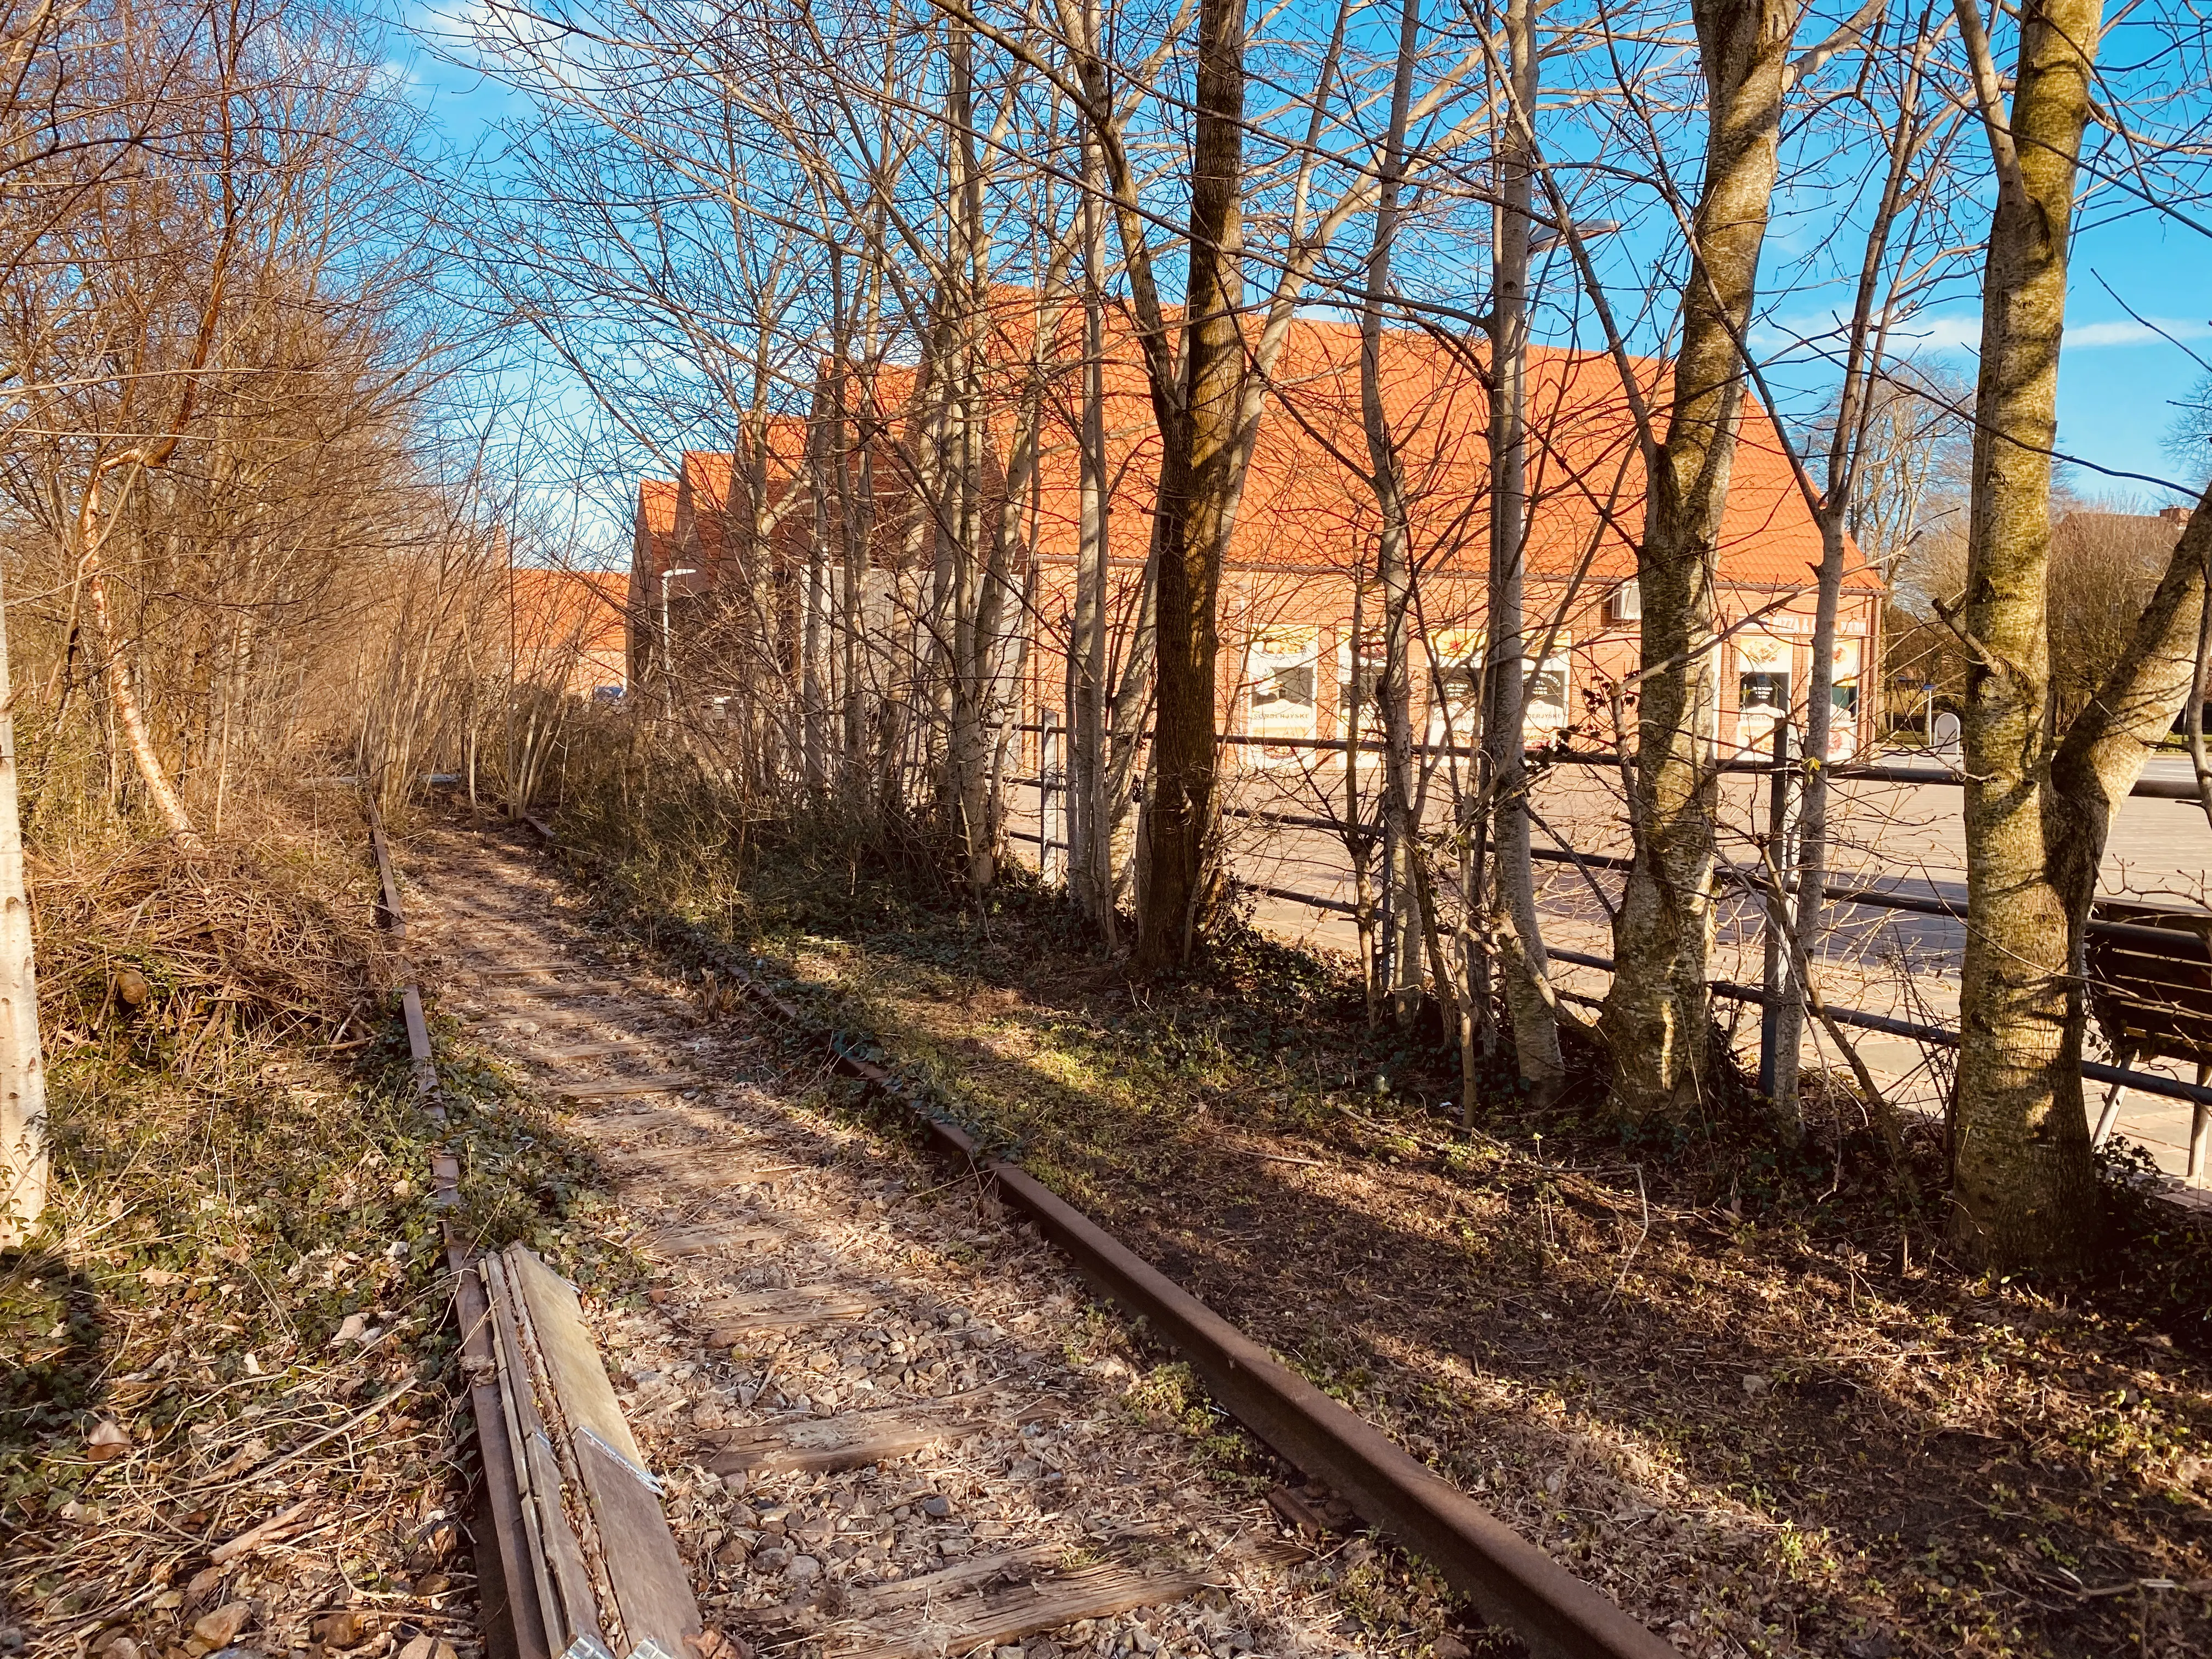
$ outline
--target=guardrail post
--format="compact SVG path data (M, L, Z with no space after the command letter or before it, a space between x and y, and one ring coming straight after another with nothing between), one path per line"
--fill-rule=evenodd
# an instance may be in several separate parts
M1038 783L1039 873L1047 883L1066 875L1065 832L1054 821L1064 817L1065 791L1060 771L1060 726L1059 711L1047 708L1040 713Z
M1768 809L1768 849L1773 868L1765 885L1759 1088L1770 1101L1778 1097L1786 1072L1794 1080L1795 1065L1787 1064L1782 1048L1796 1039L1797 1022L1784 1019L1784 1004L1792 982L1788 942L1794 922L1793 890L1795 861L1796 772L1791 763L1792 727L1786 718L1778 720L1774 726Z
M2189 1186L2203 1188L2212 1185L2212 1176L2208 1176L2208 1154L2212 1154L2212 1106L2199 1099L2192 1103L2192 1119L2185 1180ZM2212 1065L2200 1060L2196 1066L2196 1083L2202 1088L2212 1077Z

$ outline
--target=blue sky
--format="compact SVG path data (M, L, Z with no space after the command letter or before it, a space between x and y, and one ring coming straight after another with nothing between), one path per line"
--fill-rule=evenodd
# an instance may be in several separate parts
M2171 221L2156 222L2145 216L2087 232L2075 254L2068 343L2060 368L2060 447L2103 465L2171 477L2179 470L2160 446L2178 400L2203 373L2183 349L2142 329L2098 280L2100 276L2142 317L2157 321L2200 356L2212 362L2212 240ZM2098 486L2086 475L2076 482L2085 492Z
M2212 362L2212 240L2179 222L2143 211L2108 220L2094 210L2085 214L2075 254L2068 342L2061 363L2059 446L2066 453L2114 471L2176 477L2179 469L2162 447L2174 407L2204 372L2186 351L2130 317L2129 307ZM447 64L398 31L391 42L411 100L428 113L443 143L456 150L474 150L484 143L494 123L514 108L503 88ZM1963 295L1919 320L1932 359L1971 377L1979 317ZM2103 477L2080 467L2070 480L2084 494L2137 494L2160 501L2182 498L2144 483ZM435 14L424 8L413 13L417 21Z

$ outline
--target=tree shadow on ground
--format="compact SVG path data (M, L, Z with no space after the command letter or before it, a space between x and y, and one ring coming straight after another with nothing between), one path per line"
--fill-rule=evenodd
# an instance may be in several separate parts
M1128 1130L1088 1148L1061 1133L1036 1162L1049 1179L1178 1280L1376 1419L1532 1538L1678 1637L1705 1630L1825 1650L1895 1638L1924 1651L2197 1652L2212 1646L2206 1596L2181 1589L2082 1597L2089 1589L2212 1577L2212 1511L2188 1486L2186 1449L2212 1431L2212 1407L2197 1369L2081 1307L1979 1288L1937 1267L1905 1272L1801 1231L1693 1212L1644 1213L1629 1169L1573 1172L1514 1156L1477 1166L1359 1130L1285 1134L1264 1109L1217 1092L1206 1103L1155 1101ZM1006 974L988 1008L884 989L902 956L896 939L874 936L867 1000L894 1057L933 1048L927 1072L951 1075L974 1102L1019 1102L1018 1121L1079 1126L1128 1116L1132 1075L1082 1082L1048 1041L1026 1057L1004 1034L1092 1016L1080 989L1036 962ZM920 963L941 971L943 951L927 941Z

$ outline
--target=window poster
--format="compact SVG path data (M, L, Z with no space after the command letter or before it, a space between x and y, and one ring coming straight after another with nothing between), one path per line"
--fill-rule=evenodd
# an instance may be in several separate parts
M1316 733L1318 628L1311 625L1277 625L1257 629L1253 635L1248 655L1249 735L1263 738L1311 740Z
M1742 754L1764 754L1771 751L1776 722L1788 718L1791 707L1791 675L1794 646L1791 640L1747 629L1731 636L1736 665L1736 748Z

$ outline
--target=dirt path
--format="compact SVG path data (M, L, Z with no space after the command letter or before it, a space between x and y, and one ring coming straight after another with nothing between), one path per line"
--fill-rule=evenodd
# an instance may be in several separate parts
M802 1640L831 1654L1170 1655L1465 1653L1441 1628L1438 1605L1360 1540L1325 1542L1320 1553L1287 1540L1261 1496L1270 1482L1253 1449L1206 1416L1175 1367L1149 1368L1125 1333L1027 1231L1007 1224L993 1201L902 1147L830 1115L776 1041L740 1016L705 1022L692 1001L583 926L577 902L525 849L460 831L419 837L404 860L415 930L447 1012L541 1097L566 1100L567 1127L595 1146L615 1194L595 1227L646 1264L639 1293L586 1303L626 1412L667 1486L666 1505L710 1622L757 1649Z

